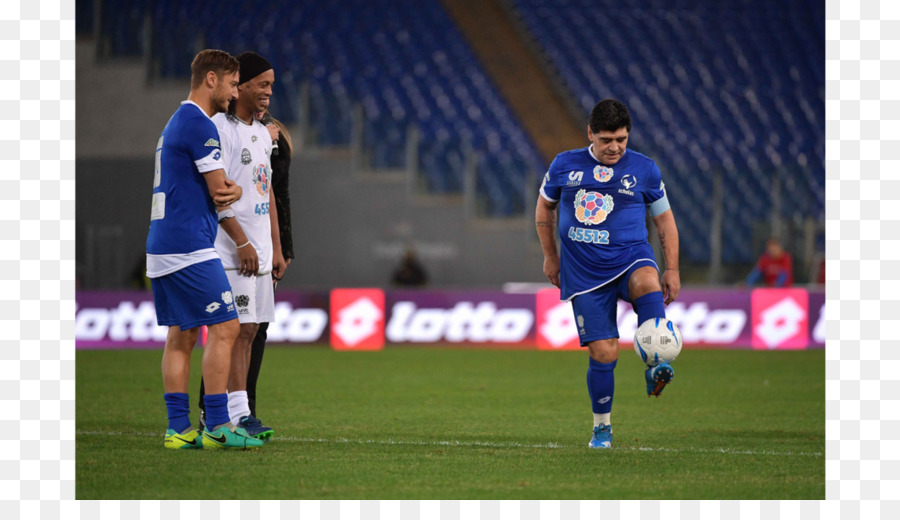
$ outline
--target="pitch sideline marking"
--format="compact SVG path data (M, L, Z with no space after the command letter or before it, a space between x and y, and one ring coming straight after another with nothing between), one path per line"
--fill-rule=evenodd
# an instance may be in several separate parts
M480 447L503 448L559 449L576 448L580 446L568 446L557 443L535 444L525 444L512 442L462 441L455 440L445 441L425 441L382 439L355 439L341 438L335 439L313 438L305 438L289 436L276 436L272 440L303 443L338 444L365 444L388 445ZM823 456L823 452L790 452L741 450L721 448L716 449L696 448L675 449L655 447L632 447L626 448L614 447L613 450L627 449L631 451L675 453L698 453L744 455L797 456L808 456L819 457ZM142 432L114 432L76 431L76 435L109 436L120 436L133 435L149 437L162 437L162 434Z

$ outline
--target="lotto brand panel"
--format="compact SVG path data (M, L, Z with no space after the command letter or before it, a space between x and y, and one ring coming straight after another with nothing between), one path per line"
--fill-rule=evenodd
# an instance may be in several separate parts
M540 290L536 296L536 315L537 319L536 336L536 346L543 350L580 350L580 341L571 302L565 301L560 301L560 290L556 288Z
M456 291L408 291L391 291L387 297L389 317L385 334L388 343L487 343L513 345L532 345L534 340L535 296L531 294L509 294L498 292Z
M336 350L381 350L385 344L384 322L385 294L379 289L336 289L331 291L330 313L332 318L331 333L331 345Z
M568 350L579 349L576 323L569 303L559 301L559 289L549 287L534 294L509 294L497 291L338 289L332 291L302 292L280 289L276 292L275 321L269 325L268 343L295 345L330 344L338 350L378 350L389 344L428 345L466 344L484 346ZM744 290L726 289L683 290L676 301L666 307L667 317L680 328L686 348L731 348L786 349L825 348L825 292L797 288ZM75 339L77 349L162 348L168 329L158 326L151 292L79 291L76 295ZM630 349L638 320L630 303L618 302L617 319L621 347Z
M167 327L157 325L156 314L152 293L141 291L77 291L76 297L75 335L76 349L162 348L167 334ZM278 289L275 294L275 321L268 326L268 341L275 343L328 343L329 294L325 292L291 292Z
M805 349L809 342L809 297L807 291L800 289L759 289L752 292L752 345L754 349Z

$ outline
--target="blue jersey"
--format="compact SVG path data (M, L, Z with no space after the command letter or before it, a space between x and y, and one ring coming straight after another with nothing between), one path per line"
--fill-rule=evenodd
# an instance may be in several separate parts
M217 210L210 196L204 174L224 167L217 128L207 114L193 102L185 101L169 120L157 144L150 227L146 245L148 277L152 278L166 275L192 264L219 257L213 249L218 226Z
M561 244L560 265L561 298L567 300L604 285L641 260L648 260L655 263L649 247L647 238L646 213L649 205L664 198L665 194L660 172L654 161L636 151L628 150L614 166L606 166L596 159L588 147L561 153L552 161L539 192L547 200L558 203L558 227Z

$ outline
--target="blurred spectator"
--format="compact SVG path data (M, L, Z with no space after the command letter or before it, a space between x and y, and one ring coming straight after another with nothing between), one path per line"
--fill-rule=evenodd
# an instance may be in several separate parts
M826 280L825 273L826 262L824 253L819 252L814 258L813 263L813 272L810 278L811 282L818 285L824 285Z
M779 238L773 237L767 240L766 249L760 257L754 269L750 272L745 281L746 285L754 285L762 278L765 286L772 287L790 287L793 283L793 273L792 256L783 248Z
M416 255L412 248L408 248L400 264L394 272L392 278L393 285L401 286L421 286L427 284L427 276Z
M139 258L132 271L130 277L130 285L132 289L143 290L151 290L151 284L150 280L146 275L146 254L142 253Z

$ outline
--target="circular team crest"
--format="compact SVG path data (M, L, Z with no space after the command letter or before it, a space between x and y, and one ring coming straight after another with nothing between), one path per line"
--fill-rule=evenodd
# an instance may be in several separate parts
M252 179L260 196L268 196L269 179L267 173L267 168L265 164L260 164L255 168Z
M577 192L574 200L575 214L576 219L580 222L589 225L594 225L604 222L614 206L612 195L605 195L595 192L588 192L583 189Z
M600 165L596 165L593 171L594 177L597 181L602 182L607 182L613 177L614 173L613 169L609 167Z

